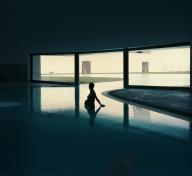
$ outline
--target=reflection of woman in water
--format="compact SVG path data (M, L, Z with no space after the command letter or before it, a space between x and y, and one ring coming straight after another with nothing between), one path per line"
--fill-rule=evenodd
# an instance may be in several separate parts
M101 105L95 112L95 109L87 109L87 111L90 117L89 121L89 125L92 127L93 127L95 123L95 119L98 112L100 111L101 107Z
M94 124L95 118L100 109L106 105L102 104L101 103L99 99L98 99L94 90L94 83L89 83L89 87L90 91L89 95L87 96L87 100L85 102L85 107L90 117L90 126L94 126ZM95 112L95 98L96 100L100 105L100 106Z

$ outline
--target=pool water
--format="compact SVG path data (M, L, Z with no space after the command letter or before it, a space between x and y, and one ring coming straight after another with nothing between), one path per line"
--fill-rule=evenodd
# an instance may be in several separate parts
M138 176L143 175L192 175L192 146L191 139L192 133L191 126L191 122L187 121L176 115L161 112L133 104L126 104L107 97L102 94L105 91L121 88L122 82L113 82L109 83L96 83L95 88L98 97L106 107L99 109L99 105L96 103L96 111L89 112L84 107L84 102L89 92L88 85L84 84L79 87L41 86L5 87L0 90L0 132L1 146L0 157L1 155L0 175L104 175L134 175Z

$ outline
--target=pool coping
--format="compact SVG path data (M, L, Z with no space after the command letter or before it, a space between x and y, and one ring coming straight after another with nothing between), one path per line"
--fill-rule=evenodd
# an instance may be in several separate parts
M138 106L145 109L151 110L156 112L161 113L168 115L173 116L176 118L185 120L191 122L192 122L192 118L191 118L188 116L192 116L192 114L185 112L174 110L173 110L169 108L164 107L152 104L143 102L140 102L136 100L131 100L126 97L127 98L123 98L115 94L114 96L114 92L115 92L121 89L114 89L116 90L111 90L102 92L102 96L103 95L114 100L127 104Z

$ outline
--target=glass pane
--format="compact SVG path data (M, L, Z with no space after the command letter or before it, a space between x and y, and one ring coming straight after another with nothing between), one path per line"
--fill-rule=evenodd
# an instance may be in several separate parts
M123 52L109 52L105 53L99 53L85 54L81 54L80 57L80 83L99 82L108 82L121 81L122 83L123 77Z
M154 49L138 50L130 51L129 54L129 85L155 86L162 86L185 87L189 87L190 85L190 47L188 46L182 46L178 47L174 47Z
M74 55L40 55L38 56L33 56L33 80L45 81L64 82L74 82Z

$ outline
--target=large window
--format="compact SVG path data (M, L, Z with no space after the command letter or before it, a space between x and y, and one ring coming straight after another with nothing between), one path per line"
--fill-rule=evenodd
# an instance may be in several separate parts
M68 82L73 83L74 81L74 55L34 55L32 59L33 67L33 80L39 81L43 81L62 82Z
M189 87L190 85L190 46L178 46L180 47L157 48L153 49L135 50L129 51L129 85L150 86L158 86L181 87Z
M111 82L118 81L122 83L123 77L123 52L107 52L103 53L98 53L84 54L80 54L80 60L79 64L80 68L80 83L97 82Z

